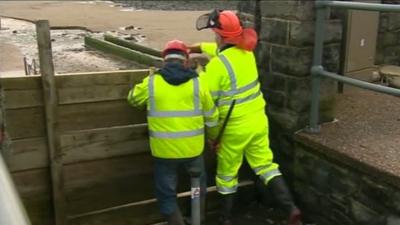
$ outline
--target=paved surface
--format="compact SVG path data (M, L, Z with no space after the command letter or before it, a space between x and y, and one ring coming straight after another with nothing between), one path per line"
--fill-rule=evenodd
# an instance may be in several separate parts
M208 11L172 11L150 10L136 10L125 8L125 9L108 2L86 1L0 1L0 15L14 17L32 21L40 19L45 19L49 20L51 26L75 26L84 27L94 31L102 32L109 31L117 31L129 34L135 34L139 33L146 38L142 43L155 48L162 49L166 41L177 38L190 43L206 40L213 40L214 36L210 30L196 31L195 26L195 22L198 17ZM120 30L121 27L132 26L136 28L131 30Z
M340 161L359 168L363 171L385 179L395 185L400 185L400 98L351 87L345 86L345 93L338 96L337 103L337 122L323 124L320 135L312 135L304 133L300 133L298 137L301 141L318 147L322 153L340 160Z

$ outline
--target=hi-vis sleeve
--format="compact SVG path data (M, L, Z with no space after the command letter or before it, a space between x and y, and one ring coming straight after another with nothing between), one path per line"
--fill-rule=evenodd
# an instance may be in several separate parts
M127 98L128 103L133 106L141 108L146 105L147 102L149 97L148 88L148 83L149 77L147 77L142 81L143 82L136 85L130 90L128 95Z
M219 116L218 109L215 105L207 86L206 82L202 79L201 86L201 103L202 103L204 119L206 127L207 137L208 138L213 140L217 137L219 128L218 124L219 120Z
M218 48L216 43L214 42L204 42L200 44L200 48L202 52L202 53L206 54L211 57L213 57L217 55L218 53Z

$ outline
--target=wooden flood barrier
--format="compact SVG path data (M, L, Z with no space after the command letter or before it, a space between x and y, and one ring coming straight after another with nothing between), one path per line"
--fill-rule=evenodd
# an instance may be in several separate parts
M153 182L153 164L149 149L145 110L140 110L129 106L125 100L131 86L142 80L147 74L149 70L132 70L128 71L100 72L76 74L64 74L55 76L57 98L57 124L61 149L63 178L62 182L65 199L67 221L69 225L137 225L150 224L161 220L154 197ZM30 77L0 78L5 98L4 106L8 134L11 140L10 151L4 152L4 157L28 212L33 225L55 225L54 219L49 151L47 141L45 114L41 77L31 75ZM214 185L215 163L215 153L207 152L206 157L209 185ZM179 191L189 191L189 180L186 176L180 179ZM216 208L216 202L212 200L216 197L215 189L209 196L209 208ZM188 198L184 197L181 202L186 204Z
M114 206L152 198L152 166L148 143L145 111L129 107L125 100L130 86L138 82L148 73L146 69L136 71L126 71L80 74L68 74L56 76L56 84L58 96L58 103L57 108L58 118L57 123L59 128L64 177L64 185L67 207L67 215L71 216ZM40 77L22 77L18 78L1 78L5 99L5 116L7 123L7 131L11 141L11 150L5 154L6 161L26 206L33 224L52 224L52 209L49 165L49 156L46 138L46 127L41 82Z

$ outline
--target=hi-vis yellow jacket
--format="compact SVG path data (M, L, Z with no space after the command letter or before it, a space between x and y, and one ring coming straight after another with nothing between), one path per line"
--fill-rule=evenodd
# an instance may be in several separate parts
M212 57L210 61L205 67L205 71L200 73L200 76L207 81L210 92L211 91L213 99L219 110L220 118L225 118L230 105L233 99L236 99L236 104L231 116L230 120L234 120L237 118L242 118L251 117L252 113L262 111L263 113L266 104L260 89L260 85L258 81L258 75L256 61L253 52L244 50L233 46L218 53L217 43L205 43L201 43L201 48L202 52Z
M140 106L147 105L147 115L151 149L153 157L170 159L187 158L195 157L201 154L204 148L205 136L205 124L207 128L207 133L211 139L216 138L218 131L218 112L217 108L214 104L212 98L205 81L198 77L193 78L186 82L177 86L167 83L159 73L151 74L141 83L136 85L129 93L127 99L132 106Z

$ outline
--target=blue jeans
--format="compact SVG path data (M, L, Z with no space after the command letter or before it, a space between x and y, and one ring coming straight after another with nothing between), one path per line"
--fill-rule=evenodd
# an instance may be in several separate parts
M170 215L176 211L178 207L176 197L177 194L176 191L178 176L178 169L183 167L187 173L189 173L194 170L200 171L201 192L201 196L205 197L207 185L205 168L204 167L204 160L202 155L194 158L180 159L165 159L155 158L155 166L154 171L155 185L156 197L159 203L160 211L163 215ZM190 187L190 184L187 186Z

